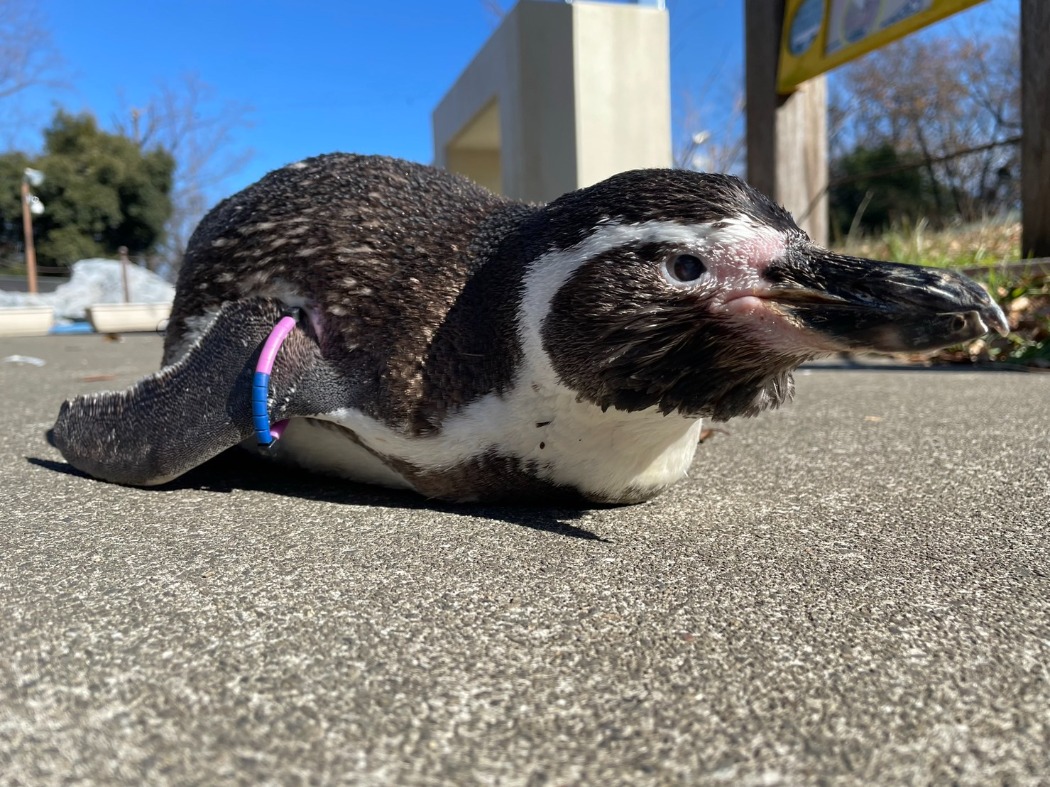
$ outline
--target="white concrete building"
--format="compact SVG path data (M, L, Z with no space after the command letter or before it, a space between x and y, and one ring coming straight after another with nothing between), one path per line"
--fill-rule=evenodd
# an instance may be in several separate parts
M468 176L490 189L525 201L545 201L628 169L671 166L669 19L661 1L631 4L519 0L432 113L436 165Z

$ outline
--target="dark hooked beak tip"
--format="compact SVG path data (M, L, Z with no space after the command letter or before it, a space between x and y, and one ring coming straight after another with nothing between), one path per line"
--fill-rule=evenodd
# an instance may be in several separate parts
M834 254L815 247L801 250L770 266L765 275L773 284L767 296L806 327L820 334L823 340L850 350L868 349L885 352L904 352L933 350L973 340L993 330L1004 336L1010 331L1006 316L983 288L968 277L953 271L877 261Z
M979 314L984 320L987 326L1001 336L1006 337L1010 332L1010 328L1006 316L998 304L991 302L989 307Z

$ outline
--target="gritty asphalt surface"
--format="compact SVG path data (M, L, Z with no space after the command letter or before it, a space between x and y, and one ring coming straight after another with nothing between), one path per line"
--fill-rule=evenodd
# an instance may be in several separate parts
M45 359L45 367L0 362L0 398L6 409L0 445L0 783L92 783L619 784L1047 784L1050 775L1050 374L803 369L794 406L750 421L734 421L701 448L690 479L648 505L588 511L432 505L413 497L263 467L246 458L224 457L169 487L148 491L102 484L73 473L43 438L65 396L123 386L156 367L161 350L157 336L0 339L0 358L15 354Z

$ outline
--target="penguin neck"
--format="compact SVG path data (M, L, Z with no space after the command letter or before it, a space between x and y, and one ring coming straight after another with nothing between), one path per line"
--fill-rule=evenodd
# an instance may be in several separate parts
M524 363L508 398L517 423L512 440L519 457L544 469L541 474L556 484L575 487L592 500L616 503L641 502L654 496L685 475L695 455L702 425L701 419L673 413L665 414L655 407L631 412L595 405L559 381L546 358L532 358Z

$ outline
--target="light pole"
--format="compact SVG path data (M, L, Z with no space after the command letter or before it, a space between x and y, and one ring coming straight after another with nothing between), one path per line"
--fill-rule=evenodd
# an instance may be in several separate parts
M32 215L41 215L44 210L43 204L30 190L30 186L38 186L45 180L42 172L27 167L24 171L21 185L22 209L28 293L37 294L36 258L32 226Z

